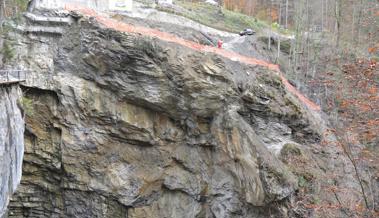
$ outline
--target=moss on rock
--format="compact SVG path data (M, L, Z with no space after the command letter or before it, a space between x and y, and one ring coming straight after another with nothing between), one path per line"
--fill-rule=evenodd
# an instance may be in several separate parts
M284 156L294 155L298 156L302 154L301 150L300 150L299 146L293 143L288 143L286 144L285 144L281 150L280 155L286 157Z

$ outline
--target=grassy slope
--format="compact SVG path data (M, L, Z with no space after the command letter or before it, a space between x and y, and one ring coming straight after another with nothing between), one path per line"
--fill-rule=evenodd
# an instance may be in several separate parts
M267 24L255 18L239 13L224 9L223 8L221 12L218 7L206 3L200 2L194 3L182 0L178 0L174 3L188 10L190 12L184 16L198 22L211 27L218 29L236 33L246 28L252 28L256 30L269 26Z
M200 1L200 2L184 0L174 0L174 5L178 6L184 10L178 10L170 7L158 6L154 7L158 10L174 14L185 17L194 21L213 28L220 30L234 33L238 33L245 28L249 28L253 29L258 32L263 29L267 29L271 26L263 21L256 18L222 8L222 10L217 6L213 5ZM280 28L275 22L272 26L272 31L285 35L290 35L294 33L290 31ZM153 0L134 0L144 4L148 7L155 5Z

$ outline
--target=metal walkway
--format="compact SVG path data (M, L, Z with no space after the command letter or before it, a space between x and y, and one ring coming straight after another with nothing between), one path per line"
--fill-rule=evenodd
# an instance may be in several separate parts
M26 80L28 71L26 70L0 70L0 85L7 84L18 83L27 81Z

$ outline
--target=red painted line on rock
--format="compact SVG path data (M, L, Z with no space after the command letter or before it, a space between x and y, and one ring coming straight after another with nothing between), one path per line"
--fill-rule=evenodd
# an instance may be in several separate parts
M298 91L295 87L291 85L281 72L279 72L279 74L283 83L288 90L290 92L295 95L306 105L311 109L314 110L319 111L321 110L320 106L315 103L305 96Z
M271 70L278 72L281 79L286 88L293 94L297 96L301 101L311 109L318 111L320 110L320 107L316 104L300 93L296 88L291 85L280 71L278 65L273 64L265 61L241 55L237 53L230 51L209 46L202 45L198 43L181 38L171 34L154 29L139 26L135 26L124 23L101 15L94 10L87 8L75 5L67 4L64 9L71 11L75 11L87 16L94 17L101 24L109 28L123 32L134 33L140 34L152 37L156 37L164 41L178 44L194 50L199 51L213 53L232 60L251 65L256 65L266 67Z

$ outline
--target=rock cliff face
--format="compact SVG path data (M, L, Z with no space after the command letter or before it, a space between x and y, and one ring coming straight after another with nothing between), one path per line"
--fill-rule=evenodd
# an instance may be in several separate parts
M15 49L20 55L17 64L33 70L23 90L26 98L33 102L31 109L26 111L25 152L22 183L9 207L9 217L127 217L132 218L155 217L285 217L298 215L315 216L314 212L294 204L299 188L304 189L303 179L310 185L315 196L330 203L338 202L334 195L320 188L323 182L329 182L321 176L331 172L338 175L332 179L340 186L350 186L353 190L357 185L352 178L341 171L351 169L337 147L333 145L321 150L319 144L325 127L320 118L307 109L294 97L287 92L277 74L263 67L245 65L208 53L200 53L178 45L134 34L127 34L102 28L93 20L78 18L76 22L65 28L63 36L48 34L14 34L11 39L17 41ZM303 162L300 168L292 161L294 156Z
M17 85L0 85L0 217L3 217L11 196L16 189L21 179L22 164L24 145L23 141L24 129L24 123L20 108L18 103L21 96L20 90Z

